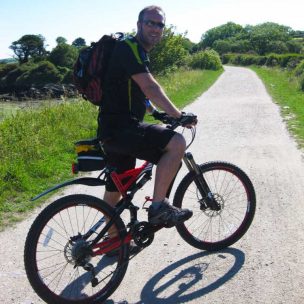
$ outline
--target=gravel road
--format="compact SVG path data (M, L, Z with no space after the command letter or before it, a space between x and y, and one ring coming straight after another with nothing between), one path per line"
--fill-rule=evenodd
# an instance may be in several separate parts
M212 254L192 248L182 240L174 229L162 230L156 234L154 242L130 262L128 270L123 282L118 289L106 303L152 304L201 303L224 303L228 304L259 303L288 303L297 304L304 303L304 210L303 206L304 188L304 165L301 152L297 148L295 141L288 133L278 107L272 101L258 77L251 71L244 68L226 67L225 71L214 85L194 103L185 109L197 114L199 118L196 140L190 149L199 163L211 160L225 160L240 166L250 177L255 187L257 198L257 211L252 225L246 235L238 242L226 250ZM35 294L27 281L23 264L23 249L26 234L39 209L28 219L0 234L1 245L0 250L1 261L0 272L0 304L16 303L20 304L43 303ZM66 189L61 195L74 192L102 194L102 188L77 187ZM136 197L141 203L144 196L152 193L152 183ZM142 212L141 217L147 216Z

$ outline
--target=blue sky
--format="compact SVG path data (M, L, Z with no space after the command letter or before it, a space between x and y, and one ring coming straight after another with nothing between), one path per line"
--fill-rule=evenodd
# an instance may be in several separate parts
M0 59L12 57L13 54L9 47L13 41L17 40L26 34L42 34L46 39L47 49L51 50L56 44L55 40L59 36L65 37L69 43L79 37L83 37L87 43L97 40L104 34L120 31L131 31L136 29L136 23L139 11L145 6L153 4L161 6L166 13L167 23L176 26L176 31L181 33L188 32L187 37L194 42L199 42L203 33L212 28L231 21L243 25L247 24L254 25L265 22L270 21L289 26L295 30L304 30L304 20L303 16L304 6L304 0L291 0L287 1L271 0L190 0L185 1L173 0L158 0L152 1L138 0L30 0L0 0Z

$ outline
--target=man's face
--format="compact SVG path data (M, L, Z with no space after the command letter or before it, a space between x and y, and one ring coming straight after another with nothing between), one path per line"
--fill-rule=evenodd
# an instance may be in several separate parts
M138 27L138 34L139 34L142 41L145 45L147 49L151 49L152 48L161 40L165 24L165 20L163 15L159 11L155 10L151 11L149 11L144 14L143 20L137 23Z

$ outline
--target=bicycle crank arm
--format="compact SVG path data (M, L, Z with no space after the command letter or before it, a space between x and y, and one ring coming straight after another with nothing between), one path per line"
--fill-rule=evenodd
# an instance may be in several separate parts
M92 246L92 251L93 249L92 256L94 256L101 255L114 250L118 248L123 244L128 244L133 238L132 234L130 231L124 238L123 240L120 240L118 236L107 240L105 240ZM164 225L154 225L156 226L151 226L144 229L144 233L151 234L153 234L159 230L165 227Z
M95 256L105 254L118 248L123 244L127 244L131 242L132 237L131 233L128 233L125 238L121 241L118 236L107 240L105 240L92 246L93 251L94 249L92 256Z

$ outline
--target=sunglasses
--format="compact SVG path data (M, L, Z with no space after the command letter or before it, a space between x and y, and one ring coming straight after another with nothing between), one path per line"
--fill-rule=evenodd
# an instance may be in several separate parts
M147 26L151 28L156 28L163 29L165 26L165 24L161 22L157 22L150 20L143 20L143 23Z

